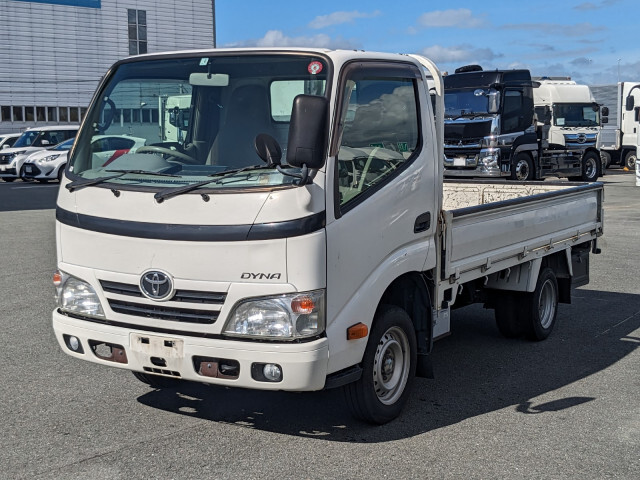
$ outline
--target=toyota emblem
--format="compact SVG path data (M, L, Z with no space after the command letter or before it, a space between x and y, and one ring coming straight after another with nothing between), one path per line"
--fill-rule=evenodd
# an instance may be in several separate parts
M160 271L148 271L142 275L140 282L140 289L145 296L153 300L163 300L170 296L173 292L173 283L169 275Z

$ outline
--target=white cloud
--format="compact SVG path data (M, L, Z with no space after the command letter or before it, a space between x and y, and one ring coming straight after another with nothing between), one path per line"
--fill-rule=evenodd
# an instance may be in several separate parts
M476 48L466 43L461 45L447 47L436 45L422 49L421 54L437 63L479 62L485 60L492 60L503 56L498 54L489 48Z
M371 18L380 15L381 11L375 11L371 13L367 13L356 11L347 12L345 11L339 11L326 15L318 16L307 25L313 29L320 29L335 25L347 23L353 23L354 20L360 18Z
M488 24L483 16L478 17L473 15L472 10L462 8L460 9L455 9L427 12L418 17L417 24L422 27L444 27L467 28L478 28Z
M281 30L270 30L261 39L253 39L226 45L224 46L229 47L307 47L337 49L352 49L361 48L357 42L341 37L337 37L333 38L325 34L320 34L309 36L303 36L293 37L285 35Z

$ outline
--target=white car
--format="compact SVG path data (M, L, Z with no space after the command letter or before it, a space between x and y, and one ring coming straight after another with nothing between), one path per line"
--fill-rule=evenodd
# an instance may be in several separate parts
M7 148L0 150L0 178L5 181L10 182L20 177L20 171L23 164L28 156L37 151L44 150L76 136L79 126L75 125L67 126L50 126L30 128L24 131L11 148Z
M20 175L23 180L37 180L41 182L56 179L61 180L67 162L69 151L73 144L74 139L70 139L50 149L36 152L30 155L25 161L20 170ZM145 144L146 139L137 137L110 135L96 135L92 142L92 154L99 159L104 167L120 156L126 153L133 153Z
M21 133L9 133L5 134L0 134L0 149L3 149L12 147L16 140L20 137Z
M56 179L60 180L67 162L68 154L76 138L71 138L61 143L50 149L38 151L28 156L21 168L20 175L23 180L27 180L34 179L43 182Z

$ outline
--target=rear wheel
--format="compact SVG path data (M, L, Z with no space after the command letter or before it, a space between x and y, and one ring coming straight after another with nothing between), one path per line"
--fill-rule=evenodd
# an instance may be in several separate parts
M153 375L140 372L132 371L135 378L144 383L152 387L157 388L170 388L175 387L179 384L180 380L166 377L158 375Z
M635 165L637 158L637 156L636 151L631 151L627 152L624 158L624 164L622 164L630 170L635 170Z
M533 163L531 158L528 154L522 153L518 153L512 163L510 179L522 181L531 180L535 179Z
M611 154L605 151L601 150L600 153L602 164L602 171L603 175L605 174L605 170L611 165L612 159Z
M556 322L559 293L557 280L552 268L545 267L540 272L534 293L526 294L521 316L527 337L532 340L537 341L546 339L554 328Z
M7 177L2 179L6 182L12 182L17 179L14 177Z
M407 401L415 377L417 356L415 332L411 319L403 309L395 306L382 305L376 314L362 362L363 373L359 380L344 387L347 404L355 417L373 424L385 424L399 415Z

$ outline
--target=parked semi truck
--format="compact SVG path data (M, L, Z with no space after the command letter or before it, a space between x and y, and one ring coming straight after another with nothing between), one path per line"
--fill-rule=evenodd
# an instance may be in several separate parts
M595 181L601 174L600 155L596 147L600 123L598 107L587 86L564 79L543 78L533 82L529 70L506 70L484 71L475 64L457 69L456 73L444 77L445 91L445 177L506 177L516 180L532 180L552 176L567 177L572 180Z
M640 82L620 82L612 85L591 86L592 91L598 103L602 105L602 129L599 142L599 147L604 163L608 166L612 164L618 164L633 170L637 159L637 143L640 138L638 134L640 105Z
M158 388L190 381L261 390L309 391L340 387L355 416L380 425L400 415L416 376L430 377L433 341L450 334L451 309L477 302L494 309L498 328L505 336L545 340L556 324L558 302L570 303L572 288L589 282L589 258L602 231L602 183L443 181L443 79L435 64L421 56L317 49L218 49L138 56L117 62L103 79L90 106L60 188L56 209L57 271L54 276L58 302L53 314L53 328L61 349L75 358L132 371L136 378ZM120 156L106 167L92 157L91 143L94 136L109 134L113 98L153 91L173 82L192 92L192 112L183 142L152 143ZM312 92L291 97L281 93L295 90ZM130 88L130 82L144 82L143 88ZM433 108L427 81L433 85Z

